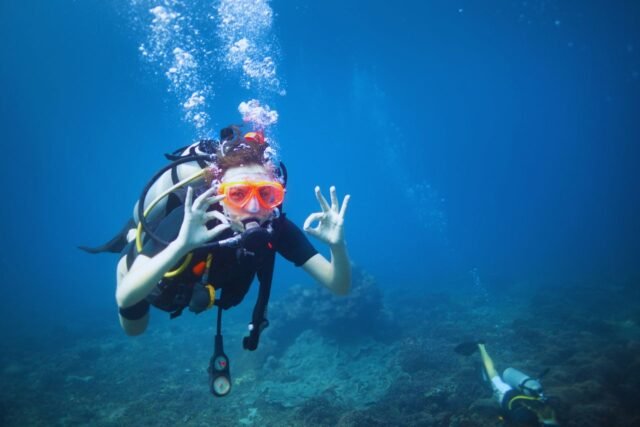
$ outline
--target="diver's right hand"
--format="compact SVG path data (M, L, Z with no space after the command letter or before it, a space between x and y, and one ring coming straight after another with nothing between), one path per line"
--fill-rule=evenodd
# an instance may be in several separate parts
M188 187L185 202L184 218L176 242L190 251L210 241L230 227L229 221L223 214L218 211L208 211L210 206L221 201L225 195L213 196L216 190L213 186L198 197L192 203L193 191L192 187ZM221 223L210 229L207 228L206 223L214 219L218 219Z

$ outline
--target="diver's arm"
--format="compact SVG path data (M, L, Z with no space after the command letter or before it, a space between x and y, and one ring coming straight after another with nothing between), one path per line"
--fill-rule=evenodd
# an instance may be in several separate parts
M499 404L502 405L505 394L513 388L505 383L499 375L495 368L492 360L486 350L484 343L478 343L478 347L484 368L494 393L494 397Z
M331 263L321 254L317 254L313 256L302 265L303 270L310 274L314 279L337 295L345 296L349 293L351 285L351 264L346 249L344 245L336 245L331 247Z
M172 242L163 250L151 258L141 254L138 255L128 271L118 283L116 294L116 300L119 307L124 308L128 307L136 303L145 298L162 278L164 274L184 256L190 251L183 243L176 240Z
M119 317L120 325L127 335L132 336L136 336L142 334L147 328L149 321L149 315L148 311L141 318L127 318L119 311ZM120 260L117 267L117 286L119 287L124 276L128 273L127 260L127 256L123 256Z
M331 253L331 263L319 253L313 256L301 267L312 277L338 295L345 295L349 293L351 284L351 265L344 240L344 216L351 195L346 195L340 208L335 187L330 187L331 207L321 193L320 188L316 186L314 192L323 212L312 213L306 220L303 227L305 231L329 245ZM318 220L318 225L312 228L311 224Z
M199 196L192 204L193 189L189 188L186 197L184 218L177 238L164 249L152 257L140 254L136 258L128 272L119 278L116 294L117 303L120 308L126 308L144 299L161 279L165 273L190 251L198 247L214 238L229 227L228 221L219 211L206 212L212 204L219 202L224 196L210 197L216 189L212 188ZM206 223L213 219L218 219L222 223L211 229L206 228Z

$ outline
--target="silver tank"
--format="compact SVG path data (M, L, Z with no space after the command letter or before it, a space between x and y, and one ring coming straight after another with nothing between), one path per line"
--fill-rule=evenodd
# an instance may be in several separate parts
M516 369L512 368L508 368L504 370L502 377L503 381L512 387L520 390L526 394L532 396L537 396L541 395L543 391L542 386L539 381Z

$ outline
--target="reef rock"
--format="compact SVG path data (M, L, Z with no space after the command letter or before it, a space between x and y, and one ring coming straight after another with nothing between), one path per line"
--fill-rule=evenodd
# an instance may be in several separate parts
M346 296L335 296L322 287L293 286L285 297L270 307L270 319L273 326L269 331L270 337L282 345L288 345L303 331L309 329L316 331L326 338L342 342L362 338L386 338L391 331L391 317L384 307L382 293L373 276L360 269L353 268L352 287L350 294Z

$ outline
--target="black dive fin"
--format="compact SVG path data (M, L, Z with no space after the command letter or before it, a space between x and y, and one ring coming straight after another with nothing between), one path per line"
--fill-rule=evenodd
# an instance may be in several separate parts
M101 253L105 252L116 253L120 253L128 243L127 238L127 234L130 229L136 227L136 224L133 219L129 219L129 220L117 235L112 238L111 240L100 246L94 247L82 246L78 246L78 248L86 252L93 254Z
M474 353L478 350L478 346L479 342L477 341L473 341L471 342L465 342L458 345L454 348L454 351L459 354L466 356L472 355Z
M540 380L549 373L550 369L551 368L546 368L540 373L536 379L539 380Z

